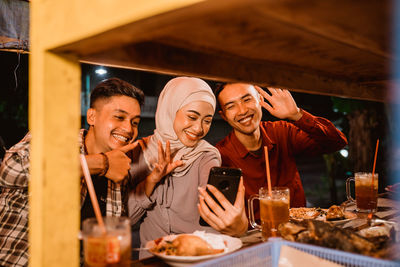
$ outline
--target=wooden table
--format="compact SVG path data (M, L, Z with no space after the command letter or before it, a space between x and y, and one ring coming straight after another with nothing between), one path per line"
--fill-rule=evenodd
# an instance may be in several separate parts
M253 229L255 230L249 230L245 235L240 238L242 240L243 244L242 248L241 249L257 244L262 242L261 233L259 230ZM151 257L139 260L135 260L131 262L131 267L139 267L143 266L150 267L162 267L169 266L160 259L156 257Z
M385 193L380 195L378 202L378 211L375 215L375 218L395 220L399 223L400 221L400 203L393 199L389 195ZM261 236L261 232L258 230L249 230L245 235L240 238L243 243L242 249L262 242ZM144 259L132 261L131 266L138 267L144 266L149 267L162 267L169 266L160 259L156 257L152 257ZM358 218L339 226L340 227L357 229L362 228L367 225L367 213L357 213ZM345 209L348 211L355 210L355 204L354 207L350 206Z
M132 261L130 266L133 267L139 267L143 266L150 267L166 267L170 266L168 265L160 259L156 257L152 257L144 259Z
M374 214L374 218L379 219L394 221L398 223L400 222L400 203L396 200L389 194L385 193L379 195L378 204L378 211ZM362 228L368 224L368 220L367 219L368 213L357 213L357 219L351 221L341 226L344 228L350 227L355 229ZM355 204L347 207L345 211L355 211Z

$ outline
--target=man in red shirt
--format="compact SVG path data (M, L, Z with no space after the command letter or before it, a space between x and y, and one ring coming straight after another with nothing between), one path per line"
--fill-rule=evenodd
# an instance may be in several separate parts
M347 143L346 137L329 121L323 118L314 116L298 107L288 90L269 88L270 95L259 87L248 84L238 83L232 84L222 84L216 89L215 93L221 109L219 112L223 119L232 126L233 131L216 145L222 155L222 166L241 168L243 173L246 200L253 194L257 194L260 187L267 187L267 182L264 146L268 148L269 161L272 186L287 186L290 190L290 207L300 207L305 206L306 200L299 173L296 166L295 156L312 156L336 151L344 147ZM284 121L267 122L261 121L262 115L262 106L272 115L280 119L285 119L290 122ZM256 218L259 218L258 210L255 210Z

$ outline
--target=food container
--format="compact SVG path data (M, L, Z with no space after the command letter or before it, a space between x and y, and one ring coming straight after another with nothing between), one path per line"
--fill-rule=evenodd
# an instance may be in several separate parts
M201 263L193 266L202 267L209 267L213 266L226 267L254 267L259 266L274 267L278 266L281 245L286 245L298 249L302 251L345 266L358 267L399 267L400 263L398 262L383 260L351 253L311 245L287 241L280 238L270 238L269 241L244 249L238 251L234 253L207 261Z

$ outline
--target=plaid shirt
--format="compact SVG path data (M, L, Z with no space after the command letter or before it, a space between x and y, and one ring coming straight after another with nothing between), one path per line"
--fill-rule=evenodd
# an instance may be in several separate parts
M0 266L28 266L28 192L30 157L30 145L31 135L29 132L21 141L8 150L0 167L0 262ZM127 178L121 184L117 184L108 179L108 184L106 206L106 216L126 216L127 207ZM83 204L87 194L87 185L82 177L81 184L81 205ZM83 142L86 131L81 129L79 139L80 151L84 154L84 149Z
M8 150L0 167L0 257L0 266L28 266L28 186L29 168L29 142L31 137L29 132L20 142Z
M112 180L108 179L107 195L106 206L106 216L112 216L116 217L123 216L127 216L127 195L128 179L126 178L119 184L114 183ZM81 205L83 205L85 199L87 194L87 186L83 176L81 179ZM87 131L83 129L80 132L80 136L79 140L80 150L81 153L85 154L85 151L83 142Z

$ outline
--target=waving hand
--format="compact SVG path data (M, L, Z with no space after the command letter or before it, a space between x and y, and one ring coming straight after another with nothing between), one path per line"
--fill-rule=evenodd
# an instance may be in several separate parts
M274 88L267 88L271 94L270 95L258 86L255 86L256 90L260 93L263 98L261 105L272 115L280 119L287 119L295 121L299 120L302 116L301 110L297 107L296 103L288 90L284 89Z

